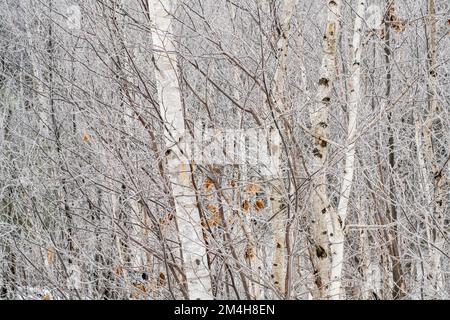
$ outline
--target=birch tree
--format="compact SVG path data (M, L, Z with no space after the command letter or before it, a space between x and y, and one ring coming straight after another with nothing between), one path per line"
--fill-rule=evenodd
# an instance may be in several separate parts
M315 281L318 291L318 298L326 298L330 283L330 241L335 235L333 232L333 225L338 225L342 224L334 213L327 195L327 185L326 174L328 151L329 117L331 102L331 92L335 75L335 66L336 60L337 42L339 30L339 22L341 2L332 0L327 2L327 14L325 31L323 39L323 54L319 77L319 83L317 95L317 100L310 112L310 117L314 135L313 163L314 185L314 189L312 199L312 216L311 221L313 232L313 238L314 242L312 247L314 264Z
M279 19L278 39L276 44L277 64L275 71L273 82L273 93L271 98L277 115L281 115L285 112L287 103L284 90L287 74L287 62L291 22L297 0L287 0L283 2ZM280 176L274 184L274 193L272 203L272 213L274 217L273 221L275 234L274 239L275 245L272 272L275 284L280 292L285 293L286 291L285 285L286 263L286 237L290 237L285 228L286 221L285 214L286 200L282 200L281 195L286 193ZM281 140L276 144L272 145L273 157L280 159L282 151ZM280 175L279 168L273 168L275 173ZM274 160L278 164L279 160Z
M428 60L427 70L428 74L427 81L428 108L423 130L425 157L431 170L428 175L432 177L433 194L431 207L432 211L433 228L432 235L433 248L431 251L430 271L427 277L430 281L434 290L439 291L443 285L442 278L441 255L444 240L442 236L442 229L444 226L444 218L445 198L443 194L443 187L445 183L445 173L442 166L436 160L434 155L433 140L432 135L433 121L435 114L439 112L438 100L436 96L437 84L436 78L437 74L436 67L437 62L436 58L437 54L437 27L435 1L429 0L427 3L428 17L427 15L428 24L427 28Z
M165 124L166 148L167 165L171 181L172 192L174 197L177 221L183 250L184 270L190 299L211 299L211 290L210 277L207 267L205 246L202 240L202 233L199 213L197 208L195 191L192 184L191 164L186 154L187 151L182 149L183 141L186 137L181 96L178 82L176 53L174 41L171 35L171 13L176 7L174 1L164 1L157 0L149 2L149 8L153 12L154 26L152 33L158 92L160 112Z
M350 91L348 107L348 133L345 151L345 162L340 194L339 203L337 209L337 218L338 224L333 223L333 235L330 246L331 254L331 265L330 280L331 282L328 295L332 298L337 299L341 297L342 270L344 258L344 251L345 237L344 228L348 211L349 203L353 180L355 161L355 154L357 125L358 107L361 100L360 80L361 76L361 55L362 47L361 40L362 36L363 20L365 12L365 0L358 1L354 24L354 31L352 43L352 60L350 84Z

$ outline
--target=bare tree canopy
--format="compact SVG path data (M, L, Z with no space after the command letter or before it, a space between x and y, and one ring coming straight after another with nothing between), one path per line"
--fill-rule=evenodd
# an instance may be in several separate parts
M197 299L261 300L270 299L329 300L450 299L450 212L449 208L450 111L450 4L448 0L83 0L0 0L0 299L124 299L147 300Z

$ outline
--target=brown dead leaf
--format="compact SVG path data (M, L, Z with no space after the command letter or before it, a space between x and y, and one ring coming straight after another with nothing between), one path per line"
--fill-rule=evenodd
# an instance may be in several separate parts
M253 206L256 211L260 211L261 210L265 207L265 203L263 199L257 199L254 204L254 206Z
M143 283L133 283L134 290L132 290L131 297L133 299L141 299L145 298L146 294L148 291L148 290L147 286Z
M396 33L400 33L404 31L406 28L406 21L402 20L395 20L397 21L393 21L391 25L394 30Z
M213 190L214 185L213 181L209 178L207 178L204 183L204 189L209 192Z
M245 192L249 194L254 194L260 191L260 186L254 183L252 183L248 184L245 188Z
M45 294L42 298L41 300L51 300L51 299L49 294Z
M221 218L219 214L215 214L209 219L208 220L208 225L211 227L215 227L219 225L220 225L221 221Z
M255 256L254 252L254 248L252 246L248 245L246 248L245 254L244 258L248 260L249 259L253 258Z
M159 277L159 284L163 286L164 284L165 286L166 279L165 274L162 272L160 272Z
M207 206L207 210L213 214L214 215L218 214L218 209L215 205L211 204L208 204Z
M143 293L146 293L147 291L147 286L146 288L145 284L141 283L137 283L137 284L132 285L137 289Z
M49 265L52 265L54 261L54 252L53 248L49 247L47 250L47 260Z
M244 211L248 211L249 207L249 204L247 200L244 200L243 205L242 203L242 207Z
M88 133L84 133L82 137L82 141L86 142L90 140L91 138L89 134Z
M118 266L114 269L114 273L118 276L123 276L123 268L120 266Z

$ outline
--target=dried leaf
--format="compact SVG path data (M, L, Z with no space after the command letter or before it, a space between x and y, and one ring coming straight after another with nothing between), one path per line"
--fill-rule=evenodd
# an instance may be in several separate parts
M208 225L211 227L215 227L219 225L220 225L221 221L221 218L219 214L215 214L209 219L208 220Z
M212 190L214 186L214 185L213 181L209 178L207 178L204 183L204 189L207 191L212 191Z
M160 272L159 277L159 284L161 285L165 285L166 279L165 274L162 272Z
M260 211L261 210L265 207L265 203L263 199L257 199L254 204L254 208L256 211Z
M131 297L133 299L142 299L148 291L148 290L145 284L140 282L138 283L133 283L134 290L132 290Z
M253 258L255 256L254 249L252 246L248 245L246 248L245 255L245 259L248 259L246 260Z
M121 266L117 266L114 270L114 272L116 275L121 277L122 275L123 277L123 268Z
M254 194L260 191L260 186L256 184L252 183L248 184L245 188L245 192L249 194Z
M91 138L89 134L88 133L84 133L82 137L82 141L86 142L90 140Z
M41 300L51 300L51 299L49 294L45 294L42 298Z
M208 211L214 215L218 213L218 208L215 206L211 204L208 204L207 207Z
M53 247L52 249L51 247L47 249L47 260L49 265L52 265L54 261L54 252Z
M242 203L242 207L244 211L248 211L249 207L249 204L247 200L244 200L243 205Z
M402 20L397 20L392 22L392 28L393 28L395 32L399 33L403 32L406 28L406 22Z
M147 291L147 286L146 288L145 284L141 283L136 283L138 284L133 284L134 287L140 291L144 293L148 292Z

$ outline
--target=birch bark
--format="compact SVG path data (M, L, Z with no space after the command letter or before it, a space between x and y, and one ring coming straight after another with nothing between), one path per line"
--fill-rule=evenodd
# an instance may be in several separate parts
M277 177L274 182L271 204L272 214L273 212L274 240L275 246L273 259L272 272L274 283L278 290L283 294L286 292L285 283L286 249L286 230L285 226L286 220L283 213L282 202L282 193L284 189L279 172L276 172ZM273 83L274 88L272 96L274 106L277 113L282 114L286 111L285 87L285 83L287 71L287 62L290 26L295 7L297 0L285 0L282 5L282 10L280 18L280 29L277 44L277 66L275 72ZM278 163L281 155L281 147L279 139L275 139L276 143L271 143L271 154L275 161ZM279 171L278 167L275 171Z
M337 219L333 219L334 234L330 235L331 249L331 267L329 297L333 299L341 299L342 275L342 270L344 255L344 246L345 240L344 227L348 209L348 205L353 181L355 158L355 141L357 129L357 122L358 108L361 98L360 94L361 58L361 53L362 49L361 42L362 26L365 7L365 0L359 0L354 25L354 30L352 46L352 61L350 85L350 95L348 107L348 133L345 154L345 164L339 202L337 212Z
M312 220L313 256L315 282L318 289L318 298L326 298L329 284L330 260L330 244L329 237L333 232L332 228L331 213L333 209L330 205L326 188L326 176L325 174L327 163L328 146L327 139L329 131L329 124L328 117L331 101L331 93L334 77L334 71L336 55L336 45L339 29L339 21L341 4L341 0L329 0L327 3L328 10L326 28L323 40L323 55L321 65L317 98L318 102L313 105L310 111L310 119L312 126L314 135L313 150L313 174L315 175L313 185L314 189L312 197Z
M175 206L181 243L183 250L185 276L190 299L212 299L211 283L206 258L206 250L203 240L199 214L196 202L196 195L192 183L191 165L182 146L185 141L184 117L177 73L177 62L171 24L172 20L170 12L175 8L176 0L149 0L149 6L153 19L152 35L156 71L156 78L160 111L165 126L166 158Z

